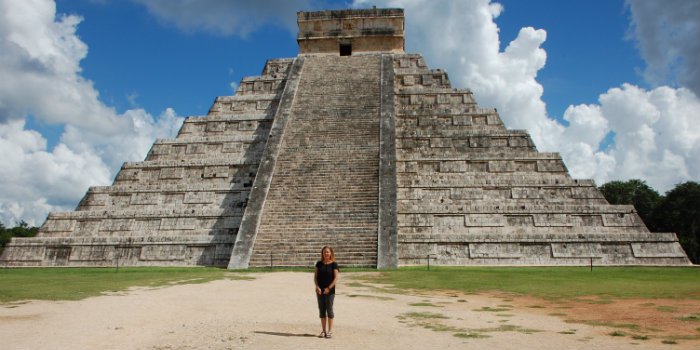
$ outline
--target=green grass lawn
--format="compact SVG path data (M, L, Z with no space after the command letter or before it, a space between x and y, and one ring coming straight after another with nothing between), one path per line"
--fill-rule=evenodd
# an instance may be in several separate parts
M31 299L50 300L77 300L110 292L119 292L135 286L150 287L187 283L201 283L224 278L234 278L241 275L232 273L225 269L196 267L188 268L144 267L134 267L117 269L111 268L38 268L0 269L0 303Z
M593 296L604 298L669 298L700 299L700 268L670 267L598 267L591 271L586 267L433 267L428 271L423 267L412 267L391 271L384 271L380 274L360 277L365 282L388 284L400 289L428 290L433 289L453 290L468 293L475 293L489 291L498 291L554 299Z
M423 267L410 267L396 270L385 270L353 276L355 283L379 283L393 289L452 290L470 293L497 291L554 299L593 296L603 299L616 298L653 298L700 299L700 268L650 267L599 267L591 271L586 267L520 267L516 268L498 267L431 267L430 272ZM183 268L140 267L136 268L121 268L117 271L113 268L38 268L0 269L0 303L31 299L54 300L76 300L105 293L122 291L135 286L152 287L186 283L202 283L218 279L250 278L247 272L280 271L276 269L258 269L232 272L226 269L197 267ZM357 271L377 271L373 269L342 269L342 273ZM312 269L286 269L306 273L311 273Z

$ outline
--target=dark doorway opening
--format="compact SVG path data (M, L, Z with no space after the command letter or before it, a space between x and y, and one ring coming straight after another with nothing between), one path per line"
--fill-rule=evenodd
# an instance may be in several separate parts
M350 44L340 44L339 49L340 56L350 56L352 53L352 45Z

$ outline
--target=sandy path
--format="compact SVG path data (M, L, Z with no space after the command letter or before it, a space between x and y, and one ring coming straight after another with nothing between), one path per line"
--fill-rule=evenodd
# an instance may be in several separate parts
M628 337L611 337L609 328L567 323L558 317L546 315L541 311L504 305L502 298L474 295L463 296L446 294L416 295L401 295L381 293L366 287L348 283L348 273L340 282L336 299L336 327L333 340L315 338L320 329L317 314L311 274L288 272L253 274L254 280L221 280L199 285L182 285L156 289L136 289L120 295L101 296L78 301L51 302L39 301L0 307L0 339L3 349L52 350L67 349L305 349L322 346L328 349L554 349L674 349L691 348L692 343L663 344L657 339L636 341ZM485 338L459 338L454 333L487 335ZM424 318L433 314L446 318ZM485 309L502 311L476 311Z

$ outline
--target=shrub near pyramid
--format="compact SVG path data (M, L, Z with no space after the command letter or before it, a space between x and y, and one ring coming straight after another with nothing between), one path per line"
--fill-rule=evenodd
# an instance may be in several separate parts
M572 180L559 154L538 152L526 130L507 130L495 109L479 108L469 90L452 89L446 72L428 68L421 55L404 53L404 17L401 9L298 12L300 53L295 58L268 60L260 76L244 78L234 96L217 97L207 116L187 118L175 139L157 140L144 161L124 164L111 187L91 187L74 212L51 213L35 238L13 238L0 258L6 266L168 266L207 265L245 268L252 266L313 266L323 245L333 245L343 266L371 266L383 268L426 263L452 265L690 265L674 233L650 233L632 206L609 205L590 180Z

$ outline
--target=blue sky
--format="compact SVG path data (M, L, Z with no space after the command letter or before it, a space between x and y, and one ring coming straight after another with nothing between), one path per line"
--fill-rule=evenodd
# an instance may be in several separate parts
M424 55L430 67L448 70L454 87L473 89L480 107L497 107L508 128L529 130L540 150L560 152L574 177L595 179L598 183L618 179L642 178L662 193L682 181L700 179L700 111L697 42L700 11L699 0L641 1L594 0L590 1L515 0L493 1L359 0L353 2L310 0L271 1L109 0L37 0L26 1L0 0L0 64L0 119L0 153L6 161L0 167L0 218L7 226L21 219L40 225L49 211L72 210L90 185L110 185L122 161L141 161L156 137L174 137L184 116L205 114L216 96L229 95L243 76L259 75L266 59L296 56L295 11L369 6L406 8L407 51Z
M83 75L94 82L104 102L114 106L121 112L134 107L128 96L135 95L135 105L156 112L172 106L181 115L199 115L205 113L215 96L231 93L230 82L237 82L245 75L257 75L268 58L291 57L297 54L296 34L283 26L269 25L261 27L244 37L206 31L184 31L153 16L142 5L125 1L58 0L57 8L60 13L77 14L84 18L78 28L78 36L90 46L88 56L82 61ZM501 31L501 49L516 37L521 27L530 26L547 30L547 40L543 46L548 52L547 64L539 73L538 80L545 88L545 97L550 115L561 116L569 104L596 102L599 93L622 82L645 85L638 72L644 64L633 41L625 38L629 27L629 13L623 1L608 0L586 1L512 1L500 1L506 9L496 21ZM327 2L333 7L342 8L346 1ZM288 17L295 18L293 11Z

